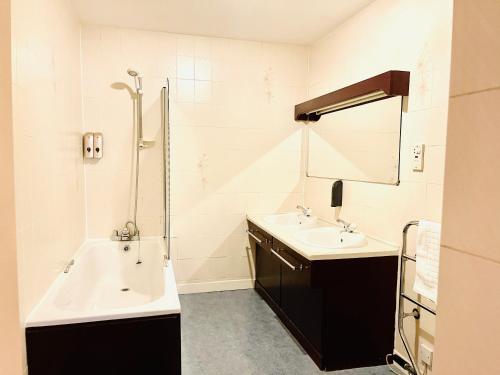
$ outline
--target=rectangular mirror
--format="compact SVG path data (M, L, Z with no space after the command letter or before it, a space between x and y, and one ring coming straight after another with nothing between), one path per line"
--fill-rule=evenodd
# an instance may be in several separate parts
M308 143L307 176L314 177L380 183L397 185L399 181L400 135L401 131L402 97L395 97L362 105L341 111L323 115L318 122L308 126Z

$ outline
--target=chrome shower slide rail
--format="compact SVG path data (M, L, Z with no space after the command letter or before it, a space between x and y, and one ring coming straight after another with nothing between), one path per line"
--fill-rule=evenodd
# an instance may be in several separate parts
M162 144L162 161L163 199L163 222L164 226L163 231L163 237L166 242L167 250L166 261L170 260L171 256L171 244L170 221L170 208L171 204L170 199L170 104L169 100L170 92L170 83L168 77L161 91L161 122Z
M404 331L404 325L403 327L404 318L411 316L415 319L420 319L420 310L417 308L421 308L427 312L435 316L436 312L433 308L429 307L413 298L405 293L405 281L406 263L407 261L416 262L416 256L411 256L407 254L407 238L410 227L419 225L419 221L410 221L405 226L403 230L403 238L401 251L400 268L399 281L398 308L398 331L404 346L406 352L410 360L411 364L405 362L402 366L407 373L413 375L422 375L416 361L415 356L411 350L409 343ZM404 313L404 301L406 300L418 307L414 308L411 313ZM387 357L392 357L392 359L396 359L397 355L393 354L389 354ZM391 370L396 373L392 368Z

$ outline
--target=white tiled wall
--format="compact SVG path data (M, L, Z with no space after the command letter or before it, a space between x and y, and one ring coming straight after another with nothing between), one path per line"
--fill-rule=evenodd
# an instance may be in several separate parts
M19 0L12 2L12 43L14 150L18 270L21 322L25 321L27 315L43 296L52 282L84 240L85 234L85 218L83 168L81 153L81 141L82 119L81 113L80 24L67 1L59 0L30 1Z
M80 66L80 24L67 1L33 1L19 0L12 3L14 144L16 191L17 236L21 303L21 315L23 319L45 292L53 279L84 240L85 228L83 165L81 154L81 132L82 128L81 111Z
M22 348L21 344L24 335L24 331L19 323L18 274L17 263L15 205L15 190L13 142L11 62L11 44L10 1L0 2L0 78L0 135L0 158L1 162L0 175L0 235L0 293L2 300L1 304L0 323L1 330L0 341L0 374L21 375L23 370L21 359Z
M155 148L141 152L141 174L138 223L143 235L160 235L162 231L160 120L160 89L166 77L171 80L172 168L172 233L177 280L181 284L250 279L250 269L246 251L245 216L247 212L270 212L291 210L303 199L303 174L301 150L301 128L293 122L293 105L305 98L308 61L307 47L241 41L92 26L84 26L82 39L83 51L83 86L85 130L104 132L104 158L99 162L85 164L89 237L108 237L113 229L121 227L131 216L133 207L130 202L133 153L133 105L129 91L134 81L125 73L129 66L144 73L144 137L158 141Z
M377 0L313 45L311 51L309 85L309 97L313 97L389 70L409 70L411 74L410 92L407 112L403 113L401 149L401 185L391 186L351 182L345 182L343 207L340 214L346 220L357 223L362 231L389 241L399 244L403 226L407 221L424 218L440 222L441 214L447 120L451 46L452 1L416 0L407 1ZM329 206L332 181L312 178L306 178L305 201L318 215L333 221L335 212ZM412 146L419 143L426 144L425 169L423 173L413 172L411 166ZM421 321L421 335L432 342L433 321Z

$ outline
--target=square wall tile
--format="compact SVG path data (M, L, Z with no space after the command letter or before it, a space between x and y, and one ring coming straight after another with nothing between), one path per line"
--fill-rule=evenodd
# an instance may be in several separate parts
M427 184L426 187L425 214L425 219L437 222L442 222L443 185L439 184Z
M203 37L196 37L195 44L195 57L210 58L211 56L211 47L213 38Z
M180 56L194 57L195 45L195 37L187 35L177 35L177 55Z
M208 103L211 101L212 95L212 83L209 81L195 81L195 103Z
M210 59L204 58L196 57L195 62L195 79L198 80L211 80L212 78L211 63Z
M177 77L180 79L194 79L194 58L189 56L178 56L177 59Z
M176 88L177 92L177 102L182 103L193 103L194 101L195 87L195 80L178 79Z

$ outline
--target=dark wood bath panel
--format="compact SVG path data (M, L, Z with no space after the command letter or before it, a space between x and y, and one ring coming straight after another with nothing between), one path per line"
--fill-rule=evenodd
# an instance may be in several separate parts
M170 375L181 375L181 355L180 314L161 316L127 319L27 328L26 333L28 367L30 375Z

